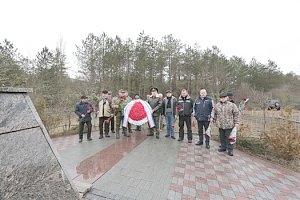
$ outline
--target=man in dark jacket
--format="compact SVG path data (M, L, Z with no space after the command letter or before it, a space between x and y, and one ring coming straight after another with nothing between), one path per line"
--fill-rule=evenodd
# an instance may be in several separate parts
M197 97L195 101L194 107L195 115L196 121L197 119L198 127L199 141L195 144L198 145L203 145L203 129L204 127L205 131L208 129L210 122L211 115L213 108L213 102L212 98L207 96L207 92L205 89L201 89L200 92L200 96ZM209 142L210 138L209 136L205 134L205 138L206 148L209 149L210 147Z
M188 133L188 143L192 143L192 133L191 122L191 118L193 111L193 102L192 98L188 95L188 93L186 89L183 89L182 88L180 97L178 99L177 105L176 107L178 111L179 119L179 137L178 141L182 141L184 138L184 122L185 122L187 127Z
M162 101L162 97L159 93L158 95L158 89L153 87L153 88L150 89L151 94L152 95L148 96L147 101L151 107L152 109L152 113L153 119L155 124L156 138L159 139L159 129L160 119L161 111ZM146 135L149 136L153 136L154 134L154 128L150 128L150 133Z
M82 142L83 137L83 133L84 125L86 122L88 128L87 139L88 141L92 140L91 135L91 130L92 126L91 121L92 120L91 116L91 112L93 112L93 105L88 102L88 98L86 96L82 96L79 103L76 104L75 108L75 112L76 114L79 118L79 142Z
M175 120L176 112L177 99L173 96L171 90L167 90L166 92L166 96L163 100L162 105L162 115L165 116L166 121L167 125L167 135L166 133L165 137L171 137L172 139L176 139L174 136L174 124Z

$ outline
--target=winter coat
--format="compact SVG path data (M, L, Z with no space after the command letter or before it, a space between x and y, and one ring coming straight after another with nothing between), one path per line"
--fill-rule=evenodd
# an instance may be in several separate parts
M213 118L216 123L217 127L221 128L222 129L230 129L239 124L239 111L236 105L235 104L228 101L224 103L222 103L220 102L216 104L213 110Z
M147 101L151 107L153 112L153 114L152 112L153 116L159 116L161 113L162 102L162 98L161 95L154 96L150 95L149 97L148 95Z
M207 96L202 99L200 96L198 96L195 101L194 105L195 117L198 121L206 121L206 122L210 120L212 111L213 109L213 102L212 98Z
M111 102L107 99L101 99L98 104L98 112L97 117L111 117L112 111Z
M193 112L193 106L194 104L192 99L189 95L185 98L184 99L181 95L178 99L177 103L178 115L181 116L191 116Z
M171 102L170 103L171 107L169 108L167 108L168 103L169 99L168 97L165 97L162 102L162 114L165 115L166 115L167 111L169 113L171 112L174 117L176 115L176 111L177 99L173 96L171 96L170 99Z
M80 121L85 122L91 121L92 120L91 115L90 113L93 112L93 108L92 104L91 104L88 102L80 102L76 104L75 108L75 112L78 117L79 117ZM84 114L85 116L83 117L80 115Z

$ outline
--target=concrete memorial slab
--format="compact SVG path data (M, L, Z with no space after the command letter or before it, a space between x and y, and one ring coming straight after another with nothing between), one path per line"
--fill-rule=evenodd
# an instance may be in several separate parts
M32 89L20 88L22 89L12 88L0 88L0 175L0 199L79 199L79 195L77 191L62 167L60 163L59 158L46 129L38 115L30 98L27 92L32 92Z

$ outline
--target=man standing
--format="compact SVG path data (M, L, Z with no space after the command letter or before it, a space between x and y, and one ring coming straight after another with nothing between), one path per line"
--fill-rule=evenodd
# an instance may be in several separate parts
M120 137L120 126L123 120L124 114L124 109L127 104L131 101L131 98L126 95L128 94L126 90L122 90L122 88L119 92L118 97L113 99L112 104L112 106L115 110L116 122L116 139L119 139ZM123 126L122 131L124 135L125 136L130 137L130 133L127 133L127 128Z
M234 103L230 102L227 93L223 93L221 94L220 95L220 102L217 103L213 110L212 118L214 123L216 123L216 124L219 129L220 139L221 145L220 149L218 149L219 152L228 151L228 155L233 156L233 145L228 141L231 132L234 127L238 128L239 122L239 111L237 107Z
M98 104L97 108L98 112L99 124L100 137L98 138L101 139L103 138L103 125L104 123L104 127L105 137L110 137L108 133L109 131L109 127L110 119L112 115L112 110L111 103L108 98L108 92L107 90L103 90L102 93L102 97Z
M111 108L111 112L110 125L111 127L110 128L112 133L115 133L115 123L114 116L115 118L114 114L114 110L115 109ZM113 99L112 95L112 91L108 91L108 100L111 104L112 102L112 97Z
M88 98L85 96L81 96L80 101L80 102L76 104L75 108L75 112L76 114L79 118L79 141L81 144L83 137L83 133L84 125L86 122L88 130L87 136L87 140L90 141L92 140L91 135L91 130L92 126L91 122L92 118L91 119L91 114L93 111L93 105L88 102Z
M166 96L163 100L162 105L162 115L164 115L166 120L167 126L167 134L164 136L167 137L171 137L172 139L176 139L174 136L174 126L176 111L177 100L172 94L171 90L167 90L166 92Z
M191 122L191 118L193 111L193 102L192 98L188 95L188 91L185 89L183 89L182 88L180 98L179 96L176 108L177 107L179 118L179 137L178 141L182 141L184 138L184 122L186 123L188 134L188 143L192 143L192 133Z
M158 89L154 87L153 86L150 90L151 94L152 95L148 96L147 102L148 102L152 109L152 114L155 125L156 138L159 139L159 127L161 110L162 102L162 98L158 93ZM149 136L153 136L154 134L154 128L150 128L150 133L146 135Z
M200 92L200 96L197 97L195 101L194 108L195 113L195 117L197 121L198 127L199 141L195 144L198 145L203 145L203 127L205 131L205 133L208 128L210 123L211 115L213 108L213 102L212 98L207 96L207 92L205 89L201 89ZM209 136L205 134L205 140L206 148L209 149L210 147L209 143L210 139L210 137Z

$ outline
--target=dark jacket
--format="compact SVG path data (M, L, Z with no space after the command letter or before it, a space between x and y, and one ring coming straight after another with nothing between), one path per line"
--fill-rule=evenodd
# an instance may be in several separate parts
M162 106L162 115L166 115L166 112L169 110L171 110L173 116L177 115L176 114L176 110L177 100L174 96L171 96L170 99L171 103L170 101L170 105L171 107L169 109L167 108L168 104L168 99L169 101L168 97L166 97L163 99Z
M147 100L147 101L151 107L153 111L153 116L159 116L161 113L162 99L159 95L157 96L149 96Z
M198 96L195 101L194 105L195 117L198 121L209 121L211 117L211 115L213 108L213 102L212 98L207 96L202 99L200 96Z
M93 112L93 108L92 104L91 104L88 102L80 102L76 104L75 108L75 112L76 114L82 122L92 121L90 120L92 119L90 113ZM82 118L82 114L86 115ZM90 111L88 114L88 110Z
M178 99L177 103L178 115L181 116L191 116L193 112L193 104L194 106L192 98L189 96L188 96L185 98L184 98L180 96Z

